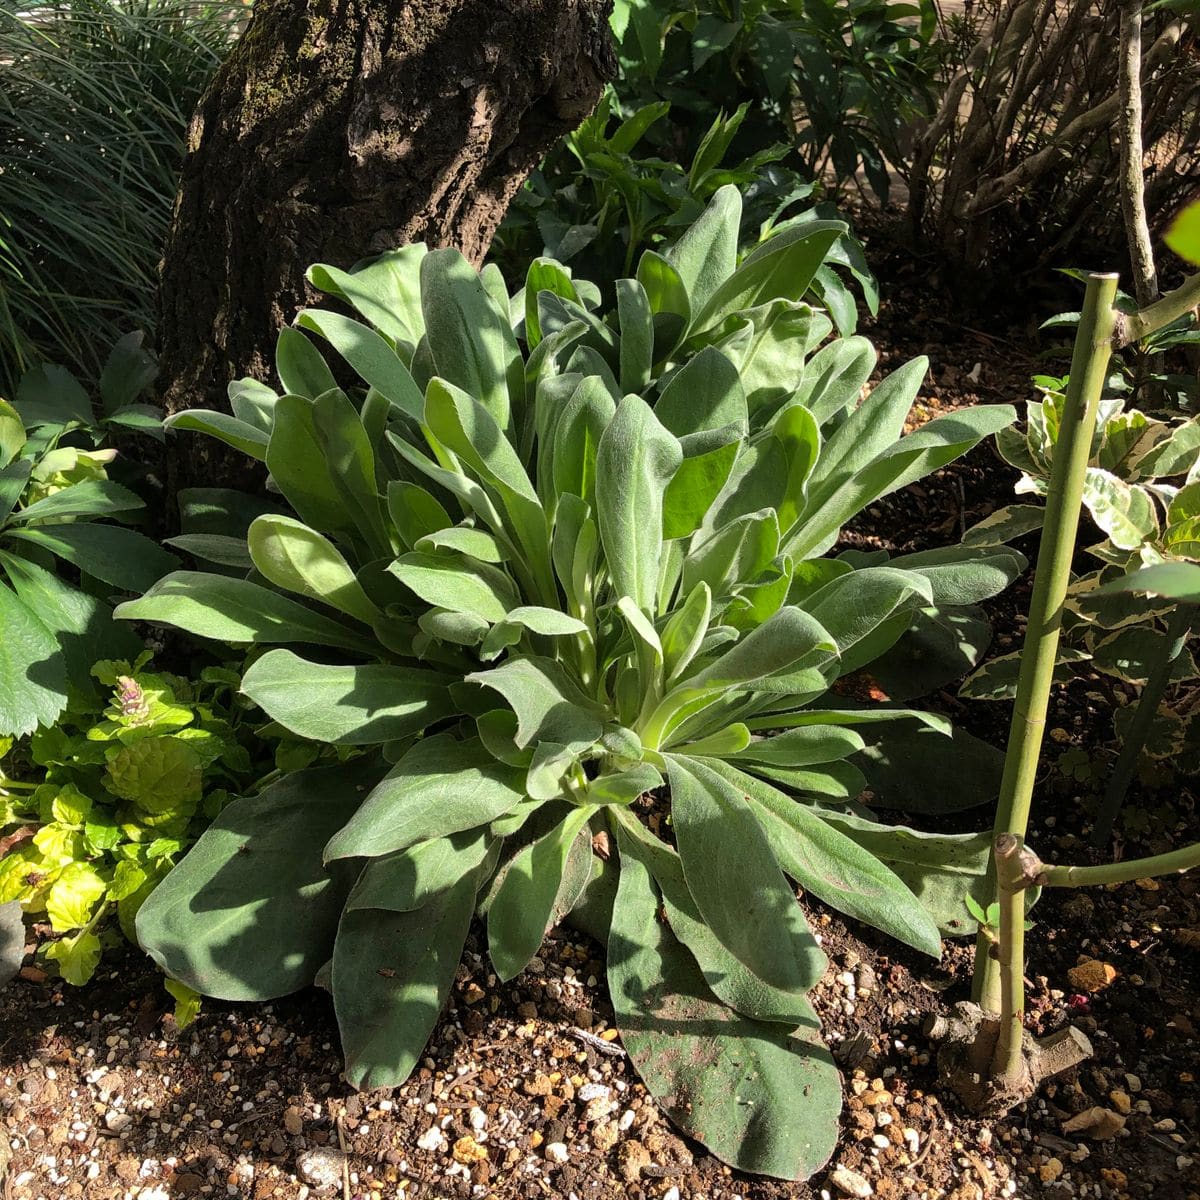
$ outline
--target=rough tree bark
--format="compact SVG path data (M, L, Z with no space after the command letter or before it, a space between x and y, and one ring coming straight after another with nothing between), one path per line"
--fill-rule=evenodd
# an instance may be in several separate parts
M189 130L188 151L161 274L159 298L160 383L168 412L198 406L226 408L225 385L242 374L269 377L277 331L306 301L305 269L318 260L345 267L362 258L414 240L457 247L478 264L512 196L549 147L590 112L616 66L607 29L607 0L260 0L250 24L200 103ZM235 483L246 465L214 455L199 463L192 444L187 460L173 463L172 483Z

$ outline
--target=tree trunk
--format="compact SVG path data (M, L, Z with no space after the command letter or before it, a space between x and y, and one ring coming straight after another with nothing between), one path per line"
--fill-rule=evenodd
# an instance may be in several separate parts
M257 0L252 21L203 98L191 124L181 184L161 272L159 303L160 379L168 412L200 406L226 409L226 384L244 374L269 379L277 331L308 301L304 270L319 260L342 266L412 241L455 247L479 264L513 195L550 146L590 112L616 65L607 30L607 0ZM234 484L245 478L246 461L220 457L214 442L200 462L190 438L186 459L171 463L172 489L193 483Z

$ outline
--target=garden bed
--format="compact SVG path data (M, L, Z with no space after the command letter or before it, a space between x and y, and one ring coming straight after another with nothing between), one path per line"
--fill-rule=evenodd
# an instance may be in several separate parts
M0 1102L10 1154L5 1199L230 1196L592 1197L753 1198L872 1194L891 1200L1045 1194L1179 1198L1200 1195L1200 1060L1194 1026L1200 1023L1200 881L1185 877L1082 894L1055 892L1039 903L1028 965L1030 1025L1041 1035L1073 1021L1092 1038L1096 1059L1050 1085L1013 1119L989 1124L968 1119L940 1086L923 1022L968 994L971 948L955 941L936 965L801 897L831 963L813 997L846 1080L842 1136L831 1163L806 1186L740 1176L676 1133L650 1100L614 1035L599 946L565 928L552 935L531 968L507 986L495 981L477 928L422 1065L401 1089L358 1096L341 1079L337 1032L329 997L316 989L268 1006L234 1006L208 1000L194 1026L177 1032L158 973L134 951L110 956L88 988L69 988L32 964L0 997ZM923 416L964 403L1021 399L1033 367L1001 333L959 330L944 314L954 310L902 278L884 290L891 300L871 331L886 370L917 353L930 354L933 369L916 411ZM1012 473L986 444L956 465L881 502L845 535L846 544L910 551L949 542L1011 496ZM1088 804L1048 766L1033 844L1045 857L1082 858ZM1081 680L1055 699L1048 747L1094 754L1112 738ZM963 703L944 691L930 703L999 745L1007 729L1007 706ZM1027 583L992 602L1000 651L1018 647ZM1161 824L1124 855L1161 850L1180 831ZM1181 827L1195 827L1193 796L1184 790L1169 809ZM953 818L957 828L979 827L988 817L980 811Z

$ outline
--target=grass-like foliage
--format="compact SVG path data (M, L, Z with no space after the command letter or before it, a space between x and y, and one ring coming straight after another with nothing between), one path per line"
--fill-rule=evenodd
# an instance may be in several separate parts
M175 194L187 123L196 102L228 46L246 7L232 0L53 0L49 3L0 6L0 58L4 79L0 95L0 394L10 393L21 373L42 358L62 362L83 375L95 376L106 350L129 325L150 329L156 272Z
M925 953L940 953L939 923L905 880L969 880L973 839L923 838L848 807L870 776L879 795L904 787L903 772L935 764L947 807L960 806L972 783L945 720L906 709L854 706L832 685L902 642L919 618L947 618L1002 588L1024 565L1010 549L828 558L843 525L876 499L942 467L1015 418L1007 405L955 412L902 437L926 364L909 362L860 397L876 357L864 338L826 340L833 323L800 299L845 225L820 220L789 229L738 262L739 194L726 187L666 254L647 251L606 312L595 290L546 258L531 265L523 292L511 297L495 267L477 274L456 251L410 246L348 272L314 266L309 278L365 319L308 309L278 341L281 394L248 380L230 388L234 414L186 412L172 423L218 436L264 462L295 515L262 514L249 525L237 571L232 538L195 544L226 570L170 574L119 614L257 648L242 690L292 734L365 751L341 767L300 771L227 808L138 914L138 938L170 974L206 995L263 1000L310 984L327 966L351 1082L364 1087L396 1085L415 1067L452 983L473 915L484 914L495 973L510 980L536 955L547 929L569 912L605 941L615 1014L632 1061L671 1117L730 1164L799 1179L823 1165L836 1141L840 1081L807 995L827 964L795 898L794 884ZM363 387L340 390L319 346L341 356Z

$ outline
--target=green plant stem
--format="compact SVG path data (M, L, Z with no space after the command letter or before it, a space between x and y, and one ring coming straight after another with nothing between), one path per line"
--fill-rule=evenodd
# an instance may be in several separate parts
M1172 613L1160 653L1153 665L1139 699L1118 760L1106 789L1092 837L1093 846L1100 847L1108 841L1116 818L1122 806L1152 724L1156 716L1175 664L1184 648L1195 611L1195 605L1178 604Z
M1010 833L1002 833L995 839L994 854L1000 915L996 962L1000 981L1000 1022L992 1065L992 1077L1015 1079L1019 1074L1024 1030L1024 932L1025 920L1023 851L1020 839Z
M1200 866L1200 843L1194 843L1185 847L1159 855L1139 859L1088 867L1060 865L1041 868L1035 882L1041 886L1062 887L1100 886L1184 872Z
M994 832L1024 836L1028 823L1058 647L1063 605L1069 581L1085 478L1099 402L1106 377L1116 317L1114 305L1118 276L1093 274L1089 278L1076 338L1069 381L1048 491L1047 502ZM973 987L975 998L985 1012L998 1013L1002 1004L999 966L989 955L986 939L981 933L977 941Z
M1159 300L1134 314L1118 321L1116 348L1124 348L1164 328L1180 317L1200 306L1200 273L1191 276L1179 287L1168 293Z

